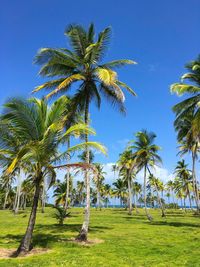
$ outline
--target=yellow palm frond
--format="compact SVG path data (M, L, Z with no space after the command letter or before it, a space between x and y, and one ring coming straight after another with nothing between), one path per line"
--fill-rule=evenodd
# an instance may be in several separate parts
M58 87L46 96L47 99L58 93L62 90L70 86L72 82L82 80L86 79L85 78L83 75L79 74L74 74L68 77L58 85Z
M106 85L111 86L117 79L117 73L114 71L110 69L104 68L100 68L100 67L96 69L96 74L99 79Z

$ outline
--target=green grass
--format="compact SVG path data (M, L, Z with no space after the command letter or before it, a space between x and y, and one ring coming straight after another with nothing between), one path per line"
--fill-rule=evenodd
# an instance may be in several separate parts
M33 242L35 247L45 247L51 249L49 253L17 259L0 259L0 266L38 266L46 267L57 266L61 267L72 266L84 267L95 266L107 266L112 267L121 266L125 267L132 266L169 266L186 266L190 267L195 266L200 266L200 218L194 216L190 213L185 214L180 211L168 212L167 218L161 218L158 210L151 212L154 217L154 221L150 224L147 220L142 209L139 215L128 216L126 211L119 209L106 209L99 212L92 208L91 219L91 224L89 238L92 239L96 238L104 240L104 243L94 245L90 247L84 247L66 240L76 236L81 226L83 215L83 209L77 208L71 209L71 217L66 219L64 226L58 226L56 221L53 217L54 210L48 207L43 215L39 210L35 229ZM0 247L7 248L17 248L19 242L25 230L28 217L28 212L24 212L14 216L10 211L0 211Z

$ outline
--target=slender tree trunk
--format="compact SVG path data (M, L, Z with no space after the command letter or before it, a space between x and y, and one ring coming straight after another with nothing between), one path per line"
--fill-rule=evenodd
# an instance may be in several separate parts
M97 191L97 210L99 208L101 211L100 200L100 193L98 188Z
M128 176L128 184L129 198L129 209L128 214L131 215L132 215L132 190L131 181L131 177L129 173Z
M83 222L81 230L77 238L77 240L82 241L87 241L88 230L89 226L90 216L90 176L88 170L86 170L85 173L85 177L86 195L86 200L85 215L84 222ZM85 124L88 125L89 123L89 98L86 99L85 116ZM90 163L89 156L89 149L87 145L86 148L86 163L88 164ZM86 132L85 137L85 142L88 142L88 135Z
M157 185L156 187L157 197L162 213L162 217L166 217L165 212L162 201L161 200L158 190Z
M186 213L186 204L185 200L186 198L184 196L184 209Z
M20 182L18 186L17 193L17 199L14 213L17 214L19 209L20 200L21 194L21 182L19 181Z
M46 212L45 211L45 207L46 197L45 182L45 178L43 182L42 193L42 200L41 198L42 202L41 200L42 208L42 213Z
M4 204L3 205L3 210L7 209L6 208L7 200L9 192L9 191L8 187L5 194Z
M146 179L147 165L145 165L144 170L144 185L142 186L144 186L143 190L144 198L144 202L145 212L148 220L151 221L153 220L152 216L148 213L146 201Z
M192 174L193 186L193 190L196 204L197 212L200 213L199 198L198 186L196 176L196 166L195 168L196 160L196 156L194 152L192 152Z
M26 207L26 195L25 193L24 198L23 208L25 211Z
M137 205L137 196L136 191L134 195L134 200L135 210L137 214L139 213Z
M32 237L35 224L37 210L39 198L40 192L40 182L42 178L42 174L40 174L39 178L38 176L35 182L35 190L33 203L31 213L29 219L28 225L26 231L26 232L21 242L19 247L16 252L15 256L23 255L24 254L31 250L32 247L31 244Z
M66 179L66 196L64 208L66 212L68 208L69 190L70 174L70 172L69 167L67 170ZM68 139L67 148L68 150L70 147L70 139ZM67 163L71 162L70 161L70 155L67 155Z

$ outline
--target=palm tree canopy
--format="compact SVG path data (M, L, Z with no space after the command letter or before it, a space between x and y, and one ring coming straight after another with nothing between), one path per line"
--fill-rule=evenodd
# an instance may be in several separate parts
M146 130L142 130L142 131L136 133L136 140L131 141L130 143L133 143L128 147L133 151L133 155L135 163L138 169L139 170L140 170L146 165L153 166L157 164L162 163L161 157L158 154L158 152L161 148L155 144L154 143L156 136L153 132L147 132Z
M35 58L35 63L36 63L42 66L40 70L39 74L46 77L55 78L35 88L34 93L43 89L50 89L51 91L46 97L48 98L59 93L68 92L74 83L79 83L79 88L76 93L74 99L74 104L81 110L85 110L86 102L95 101L98 107L100 107L101 101L101 95L105 96L114 105L118 105L120 110L124 111L123 103L125 98L121 88L124 88L133 95L136 93L127 85L118 79L117 74L113 69L129 64L135 64L134 61L125 59L102 63L103 56L104 56L109 44L111 32L111 29L108 27L98 34L97 38L95 40L95 31L94 26L92 23L87 31L80 25L70 25L66 28L65 33L69 40L69 42L72 48L71 50L63 48L58 49L50 48L43 48L39 50Z

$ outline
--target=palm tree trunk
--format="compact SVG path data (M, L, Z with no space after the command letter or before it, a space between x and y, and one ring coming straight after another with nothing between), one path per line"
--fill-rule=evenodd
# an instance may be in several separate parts
M135 193L135 205L136 213L139 214L138 205L137 207L138 201L138 195L139 194Z
M196 160L196 156L194 152L192 152L192 172L193 188L194 194L196 205L197 211L199 214L200 210L199 201L199 197L198 186L196 176L196 170L195 166Z
M15 208L14 213L17 214L19 209L20 200L21 192L21 184L19 180L19 183L17 191L17 199Z
M128 214L131 215L132 215L132 192L131 187L132 189L131 184L131 177L128 173L128 184L129 198L129 209Z
M162 201L161 200L157 186L156 187L157 197L162 213L162 217L166 217L165 212Z
M186 207L185 196L184 198L184 209L186 213Z
M89 226L90 216L90 176L88 170L86 170L85 173L85 178L86 196L86 200L85 215L84 222L83 222L81 230L77 238L77 240L82 241L87 241L88 230ZM85 114L85 124L88 125L89 123L89 98L86 99ZM88 164L90 163L89 156L89 149L87 145L86 148L86 163ZM85 137L85 141L87 144L88 140L88 135L86 132Z
M70 175L70 171L68 167L67 171L66 180L66 196L64 208L66 212L68 208L69 190L69 185ZM70 147L70 139L68 139L67 148L68 150ZM67 163L69 163L70 159L70 155L67 155Z
M24 197L23 210L27 209L26 208L26 195L25 193Z
M143 190L144 196L144 202L145 212L148 220L151 221L152 221L153 218L152 217L148 212L147 210L146 199L146 179L147 165L145 165L144 170L144 186Z
M7 209L6 208L6 205L9 192L9 189L7 189L6 192L3 206L3 210Z
M45 181L43 182L42 193L42 204L41 202L42 206L42 213L46 212L45 211L45 206L46 198L45 185Z
M97 190L97 210L99 208L101 211L100 202L100 193L98 189Z
M42 174L40 174L40 176L36 179L35 186L36 186L35 191L33 203L31 213L29 219L28 225L26 231L26 232L15 254L15 256L23 255L24 254L31 250L32 246L31 245L32 236L35 224L37 210L39 198L40 192L40 182L42 178Z

